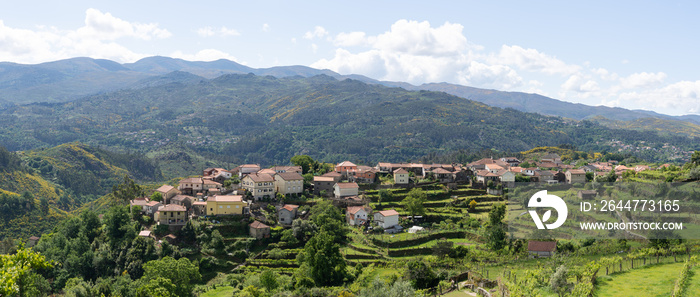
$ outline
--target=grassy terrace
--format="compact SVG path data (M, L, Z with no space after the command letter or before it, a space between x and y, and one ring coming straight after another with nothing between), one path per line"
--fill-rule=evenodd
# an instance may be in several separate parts
M603 297L610 296L669 296L674 286L674 284L684 263L680 262L669 264L651 265L636 269L627 272L617 273L607 276L598 277L598 285L597 296ZM686 295L687 296L698 296L696 295Z

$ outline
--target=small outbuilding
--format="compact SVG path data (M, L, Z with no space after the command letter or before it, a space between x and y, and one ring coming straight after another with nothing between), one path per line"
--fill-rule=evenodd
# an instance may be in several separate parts
M531 257L550 257L555 254L556 248L556 241L536 241L532 240L528 242L528 252Z

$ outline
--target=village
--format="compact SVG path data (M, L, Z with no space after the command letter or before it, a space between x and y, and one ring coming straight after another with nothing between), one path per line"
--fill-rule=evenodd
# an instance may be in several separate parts
M300 211L300 205L288 204L283 201L311 197L328 200L344 211L346 222L349 226L362 226L367 230L382 230L386 233L421 232L424 227L403 225L399 222L417 223L422 218L393 208L373 209L365 192L381 189L409 189L426 185L441 185L448 190L463 187L482 190L487 195L502 197L505 188L511 188L518 182L542 183L551 185L560 183L579 184L596 179L604 179L613 172L619 178L627 172L638 172L654 169L644 164L632 167L616 165L617 161L588 163L577 168L573 165L564 163L557 153L546 153L538 161L522 162L515 157L485 158L465 165L457 164L380 163L373 167L360 165L345 161L335 165L332 171L312 177L311 182L305 181L302 166L279 166L264 168L257 164L244 164L229 170L221 168L206 168L201 176L185 178L179 181L178 185L163 185L156 189L151 198L143 197L130 201L132 209L137 206L143 214L152 218L156 226L168 226L169 234L166 239L175 241L175 235L189 220L202 217L211 218L226 216L238 216L249 219L249 236L258 239L269 238L273 222L284 228L289 228L296 218L304 219L307 211ZM550 256L556 248L556 243L530 242L530 252L539 256ZM276 220L271 221L259 211L272 208L276 211ZM140 236L153 237L151 230L143 230ZM582 191L579 196L590 199L591 191ZM670 167L668 163L659 168Z

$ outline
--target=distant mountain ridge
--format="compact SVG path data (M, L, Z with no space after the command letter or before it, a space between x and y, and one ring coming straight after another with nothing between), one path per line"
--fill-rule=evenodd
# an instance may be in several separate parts
M629 121L644 118L656 118L673 121L683 121L700 125L700 116L695 115L675 116L664 115L649 111L586 105L562 101L536 94L491 90L446 83L428 83L417 86L402 82L380 81L360 75L342 75L330 70L320 70L305 66L280 66L268 68L253 68L225 59L207 62L199 61L190 61L174 58L155 56L141 59L133 63L120 64L111 60L84 58L75 58L32 65L28 65L5 62L0 63L0 107L15 104L22 104L38 102L60 102L71 101L88 95L123 89L132 89L179 81L184 82L215 78L225 74L245 74L250 73L260 76L273 76L278 78L295 76L310 77L323 74L341 80L349 78L372 84L378 84L390 87L399 87L409 90L422 90L437 91L480 102L492 106L563 117L577 120L594 119L600 116L610 119ZM189 77L182 72L194 75Z

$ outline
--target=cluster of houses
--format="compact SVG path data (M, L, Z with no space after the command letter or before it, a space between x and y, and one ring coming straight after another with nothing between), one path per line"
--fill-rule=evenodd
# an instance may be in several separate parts
M531 182L554 183L586 183L586 172L593 172L597 175L605 175L611 170L620 173L629 170L639 171L648 170L648 166L625 167L621 165L615 166L614 162L597 162L577 168L563 163L557 154L552 153L542 156L536 167L520 167L521 162L515 157L506 157L498 159L486 158L465 165L455 164L379 163L374 167L357 165L347 160L336 165L333 171L315 177L306 188L301 166L279 166L264 168L256 164L244 164L230 170L219 168L206 168L201 176L186 178L179 181L178 186L164 185L155 190L162 197L162 201L150 201L147 197L131 200L131 206L140 206L143 214L151 216L158 225L183 226L191 217L206 216L251 215L251 206L262 201L271 201L279 195L297 197L312 189L314 195L331 199L337 206L346 208L346 221L351 226L368 225L370 221L384 230L400 231L398 211L394 210L373 211L366 200L360 195L360 184L377 182L380 175L392 175L395 187L410 187L419 180L428 178L437 182L449 184L458 183L470 183L474 186L483 187L492 184L499 184L505 187L513 187L517 175L527 176ZM289 226L299 215L297 205L277 205L278 223ZM255 221L250 226L250 233L259 238L269 236L270 227L259 221ZM241 182L224 187L234 176ZM589 197L592 193L580 193Z

